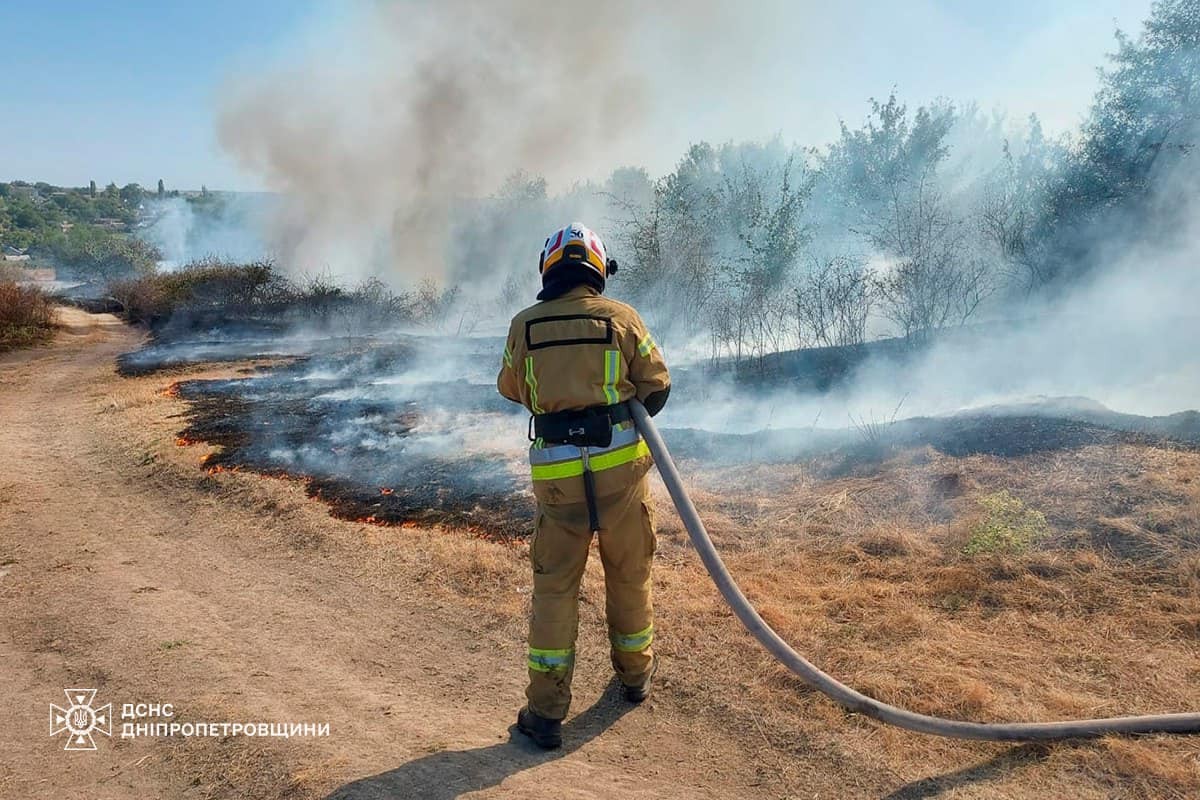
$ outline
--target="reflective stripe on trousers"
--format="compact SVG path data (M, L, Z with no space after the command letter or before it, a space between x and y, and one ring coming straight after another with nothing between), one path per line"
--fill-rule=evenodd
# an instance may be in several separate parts
M538 672L549 672L568 669L574 659L574 648L552 649L530 648L528 650L528 668Z
M631 462L640 457L649 455L649 449L631 423L626 422L614 427L610 446L603 448L588 448L590 469L595 473ZM584 473L581 448L573 445L555 445L548 447L530 447L529 456L533 480L552 480L580 476Z
M645 651L653 642L653 624L638 632L631 634L618 634L614 632L610 635L611 642L615 650L631 653Z

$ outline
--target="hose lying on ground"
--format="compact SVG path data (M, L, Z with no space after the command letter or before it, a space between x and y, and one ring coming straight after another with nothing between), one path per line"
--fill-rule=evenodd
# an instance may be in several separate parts
M812 664L794 650L764 621L741 591L722 561L683 486L679 473L659 432L641 403L634 398L629 404L634 421L647 444L677 510L704 565L729 606L747 629L772 655L812 687L849 709L885 723L918 732L952 738L1003 741L1052 740L1098 736L1106 734L1200 733L1200 714L1192 713L1035 723L980 723L942 718L912 712L873 699L841 683Z

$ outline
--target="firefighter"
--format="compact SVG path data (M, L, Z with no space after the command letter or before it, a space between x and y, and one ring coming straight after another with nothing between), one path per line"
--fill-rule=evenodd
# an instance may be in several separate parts
M530 553L533 576L533 598L529 632L527 705L518 713L518 729L544 749L561 745L561 722L569 709L578 622L578 593L593 534L597 534L606 587L606 609L612 664L628 701L640 704L648 695L656 664L651 645L654 632L651 597L651 565L656 543L653 516L645 475L653 464L647 447L635 429L625 402L636 396L653 416L666 404L671 382L663 357L636 310L603 295L607 278L618 270L598 235L579 223L571 223L546 239L539 264L543 287L536 304L519 313L511 323L497 384L500 394L530 410L530 464L537 511Z

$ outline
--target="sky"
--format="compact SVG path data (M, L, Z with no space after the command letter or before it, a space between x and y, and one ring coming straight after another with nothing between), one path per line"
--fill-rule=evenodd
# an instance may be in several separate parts
M1115 28L1137 33L1151 0L905 0L848 0L828 9L780 0L741 0L745 22L717 36L686 24L654 32L655 37L695 37L685 44L692 57L655 60L654 53L680 50L645 42L645 69L659 86L643 133L625 145L618 158L660 174L669 170L691 141L769 138L819 146L836 135L839 119L856 126L865 117L868 97L885 97L894 87L901 99L915 105L939 97L1005 111L1017 119L1036 112L1050 133L1071 131L1087 110L1104 54L1113 49ZM219 147L214 129L224 94L242 78L287 58L291 48L310 44L352 9L350 3L306 0L209 0L199 3L8 0L0 5L0 101L5 121L0 126L0 180L20 179L74 185L138 182L151 187L161 177L169 188L265 189L260 177L243 168Z

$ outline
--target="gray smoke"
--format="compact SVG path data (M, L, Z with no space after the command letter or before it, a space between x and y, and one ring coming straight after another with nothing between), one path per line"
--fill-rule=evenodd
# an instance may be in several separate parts
M627 0L600 5L574 0L549 7L531 0L405 2L353 5L353 13L264 71L236 79L224 94L219 133L222 145L281 197L266 238L286 268L355 277L382 275L401 285L426 276L444 279L473 301L455 317L467 333L486 309L501 317L532 298L537 241L554 226L579 216L600 229L621 258L629 248L618 223L622 181L638 195L652 195L652 180L616 174L606 183L580 184L581 178L608 176L630 142L649 152L650 118L675 89L696 91L685 81L692 66L714 107L744 109L752 106L738 79L765 67L753 42L768 41L774 15L801 16L803 7L767 1L746 10L673 2L647 9ZM1200 327L1193 305L1200 294L1194 230L1167 238L1144 228L1142 216L1108 217L1104 226L1080 229L1087 241L1089 274L1046 299L1026 299L1021 278L980 242L979 213L995 192L989 181L1009 151L1021 157L1033 133L1027 124L965 108L950 128L934 186L963 231L958 260L985 263L989 280L985 300L967 327L942 333L904 362L872 357L831 391L741 392L714 379L668 408L667 423L719 430L849 424L1048 397L1085 396L1117 410L1155 414L1197 407L1200 385L1194 346ZM800 273L827 256L846 255L886 275L899 261L856 232L872 226L847 215L848 202L819 179L800 221L814 237L793 267ZM821 166L821 157L779 142L729 148L728 165L771 175L780 160L794 154L797 183ZM695 308L670 279L636 295L637 265L631 262L610 287L634 300L653 323L672 303ZM701 336L672 336L664 319L656 328L673 367L718 351L706 337L715 323L708 316ZM1165 206L1195 210L1195 168L1180 168L1174 192L1162 191ZM736 276L744 262L718 249L705 275ZM868 340L903 333L876 309L868 321ZM704 109L692 108L678 123L704 138ZM723 235L734 251L746 243L736 230ZM468 364L446 360L439 369L460 373ZM698 228L712 229L711 219L700 212ZM742 174L730 168L713 180ZM784 339L775 350L801 345Z
M610 165L617 146L637 129L651 91L631 52L635 32L646 30L662 12L648 12L630 0L598 4L577 0L549 5L534 0L363 3L310 44L261 74L237 77L225 92L219 122L219 141L248 172L261 176L269 189L285 196L268 236L284 265L301 270L326 269L349 276L442 277L447 236L458 201L491 193L513 172L524 169L564 185Z

